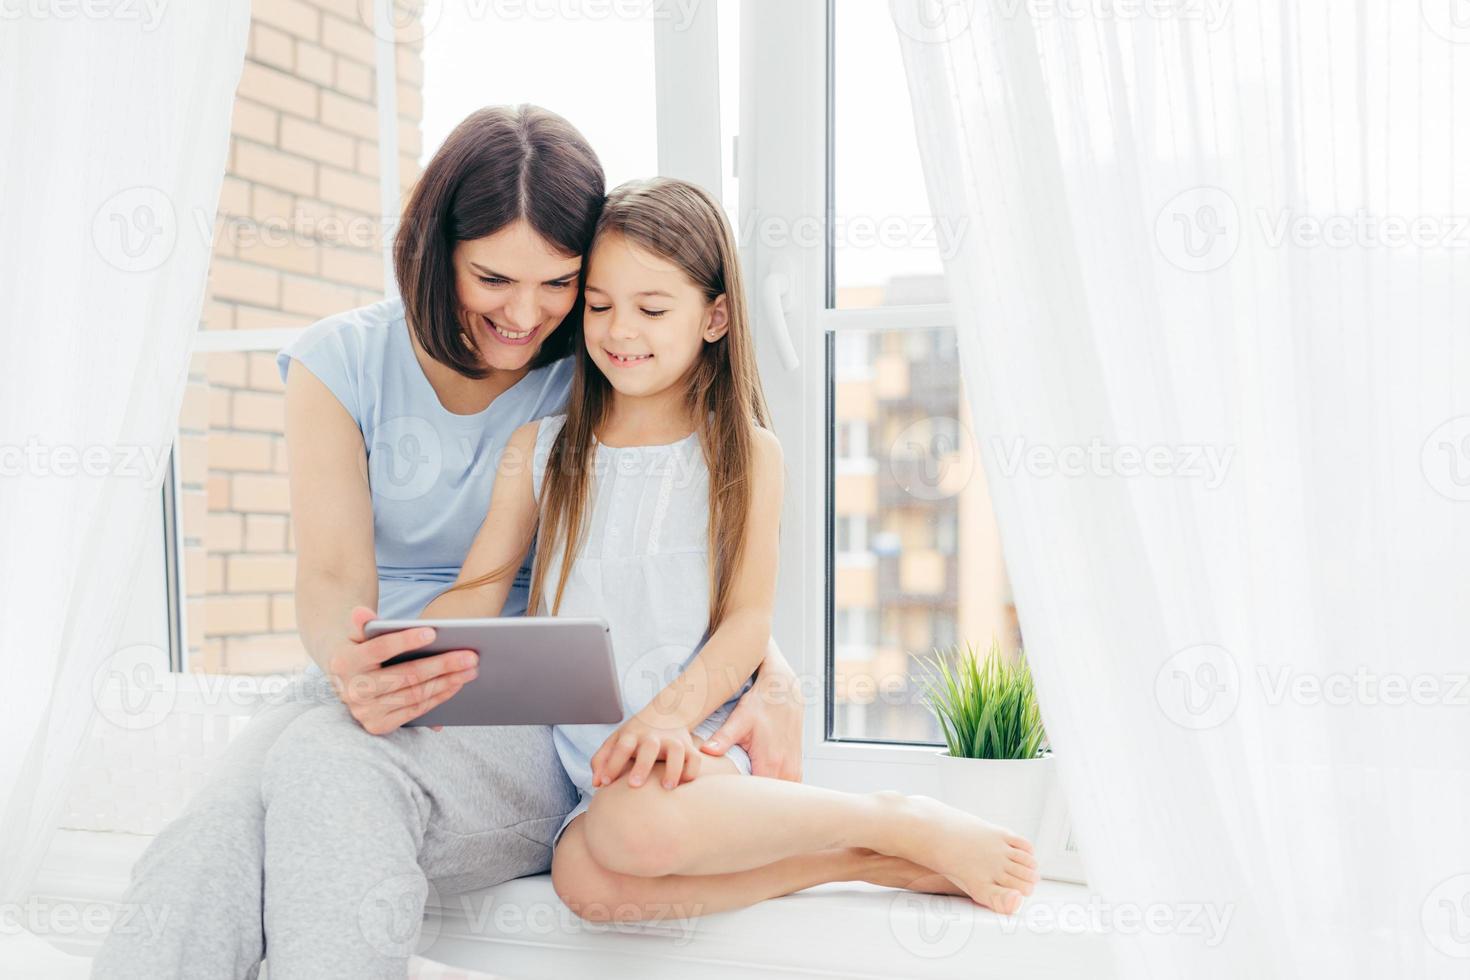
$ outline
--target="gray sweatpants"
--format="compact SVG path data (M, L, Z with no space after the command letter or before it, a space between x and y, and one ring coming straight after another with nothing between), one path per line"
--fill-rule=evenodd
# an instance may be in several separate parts
M92 976L102 980L255 979L266 956L270 980L404 978L430 888L446 897L550 869L551 838L579 797L557 758L548 726L403 728L382 737L365 733L320 674L299 675L279 702L262 709L230 744L216 772L183 812L156 837L134 866L122 907L137 913L117 921L94 962Z

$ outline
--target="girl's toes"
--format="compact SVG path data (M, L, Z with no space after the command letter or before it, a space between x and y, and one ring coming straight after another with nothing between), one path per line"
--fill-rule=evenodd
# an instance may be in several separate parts
M1002 914L1011 915L1018 911L1023 901L1023 896L1019 891L999 885L995 885L979 899L980 904Z
M1010 862L1033 868L1038 867L1038 863L1033 853L1017 848L1012 848L1007 856Z
M1030 896L1034 891L1036 882L1012 873L1005 873L1000 878L998 884L1018 891L1023 895Z
M1023 851L1029 854L1034 851L1034 847L1030 841L1023 837L1011 834L1004 839L1008 845Z
M1019 862L1011 862L1006 866L1006 871L1013 876L1025 881L1033 883L1038 882L1041 877L1038 868L1034 864L1026 864Z

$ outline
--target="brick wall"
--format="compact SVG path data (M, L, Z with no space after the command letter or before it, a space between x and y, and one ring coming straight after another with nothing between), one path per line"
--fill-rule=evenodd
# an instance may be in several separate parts
M202 329L239 331L306 326L321 317L380 299L384 289L378 174L375 35L362 21L373 5L357 0L254 0L248 50L233 112L228 167L220 202ZM259 674L299 668L308 661L295 631L293 538L290 526L283 426L283 394L272 352L198 353L192 362L175 455L181 489L179 512L188 670ZM421 43L405 36L396 46L400 184L407 191L419 174L422 66Z

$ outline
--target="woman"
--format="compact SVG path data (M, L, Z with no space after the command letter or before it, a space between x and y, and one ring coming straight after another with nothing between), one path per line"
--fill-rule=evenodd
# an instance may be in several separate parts
M436 153L411 196L395 244L395 270L402 297L318 322L283 353L293 523L297 540L297 621L313 665L233 741L213 779L138 859L124 903L143 912L128 921L160 923L156 932L115 929L94 961L95 978L254 977L265 954L273 977L403 977L412 941L402 933L405 915L417 934L428 880L440 894L454 894L549 870L552 837L579 796L561 768L548 727L403 728L403 724L452 696L473 674L473 653L450 652L383 670L380 662L427 642L416 630L365 640L362 625L371 618L413 616L452 582L488 507L498 455L518 425L562 410L572 377L566 344L580 310L580 269L605 193L603 170L581 134L552 112L525 106L481 110L464 121ZM755 773L800 780L801 709L791 668L772 646L750 692L711 742L714 755L738 741L750 752ZM525 568L505 611L525 611Z

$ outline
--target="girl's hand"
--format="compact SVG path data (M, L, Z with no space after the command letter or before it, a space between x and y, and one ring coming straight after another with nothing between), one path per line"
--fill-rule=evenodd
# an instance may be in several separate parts
M750 757L753 775L800 782L802 778L802 741L804 706L797 676L784 661L773 658L762 663L751 688L741 698L727 720L700 748L710 755L723 755L730 745L740 745Z
M450 651L382 669L381 662L432 642L432 629L398 631L367 640L363 627L376 616L373 610L358 606L350 614L347 637L328 662L331 684L356 721L370 734L387 734L449 699L476 675L478 655L469 650Z
M698 775L701 760L690 732L683 728L671 728L651 723L640 715L634 715L609 736L591 759L594 787L605 786L617 780L631 761L633 765L628 784L635 787L642 785L657 760L666 761L662 787L671 790L682 783L694 780Z

